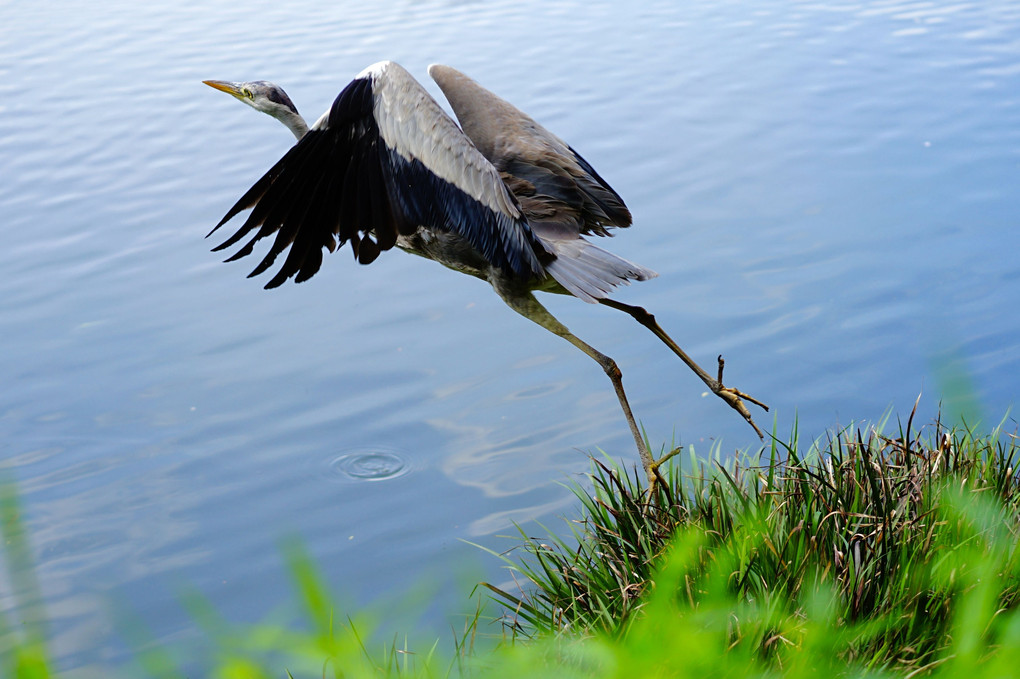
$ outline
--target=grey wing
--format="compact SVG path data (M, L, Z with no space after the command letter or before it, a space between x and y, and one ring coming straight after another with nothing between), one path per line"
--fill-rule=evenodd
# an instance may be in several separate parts
M608 227L627 227L632 223L631 214L620 197L580 154L521 111L451 67L433 64L428 70L446 95L466 134L500 172L504 183L519 202L534 232L554 259L545 263L546 270L564 289L582 300L593 303L608 296L615 287L633 280L646 280L655 276L655 272L600 248L587 241L581 234L609 235Z
M216 230L244 209L253 209L241 227L215 250L223 249L251 237L228 261L250 255L258 240L276 234L268 253L250 275L255 276L272 266L278 255L290 248L284 263L266 287L276 287L294 275L296 282L307 280L319 270L324 249L331 251L349 241L359 262L368 263L395 244L398 236L413 234L419 226L461 235L494 266L523 278L540 277L544 270L537 257L546 253L528 225L528 221L492 166L426 91L399 65L385 61L361 72L338 96L331 107L290 151L245 193L212 231Z
M428 70L446 95L465 132L487 159L511 181L511 191L520 199L527 197L532 205L544 204L562 217L564 227L576 228L578 233L609 235L608 227L629 227L633 219L622 199L582 156L567 144L517 108L451 67L433 64Z

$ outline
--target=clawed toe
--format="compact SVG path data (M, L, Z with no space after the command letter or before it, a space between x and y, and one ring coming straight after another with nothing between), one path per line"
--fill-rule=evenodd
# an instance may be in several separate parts
M626 304L607 298L596 300L601 304L627 313L653 333L697 375L715 394L721 398L740 414L752 427L760 439L764 441L764 434L755 423L744 401L757 405L766 411L770 410L767 405L741 391L723 385L723 373L724 361L721 354L718 358L718 371L716 380L703 369L658 325L653 315L643 308ZM676 453L672 451L657 462L653 462L640 442L638 448L642 455L642 460L651 483L656 477L658 465Z
M656 483L661 483L665 486L667 485L659 470L662 465L682 451L682 446L677 446L667 453L658 459L651 462L646 470L648 476L649 482L648 492L650 497L654 497Z
M768 411L768 406L762 402L735 388L723 386L723 372L725 363L723 357L719 354L717 379L713 383L708 383L713 392L721 398L740 414L754 430L760 439L764 441L764 434L754 422L750 412L743 401L745 400L758 406Z

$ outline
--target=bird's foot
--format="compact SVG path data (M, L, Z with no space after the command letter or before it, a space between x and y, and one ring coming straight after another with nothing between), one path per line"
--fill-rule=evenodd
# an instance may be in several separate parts
M669 486L659 471L660 467L666 462L681 452L683 448L682 446L677 446L662 456L658 459L651 462L646 470L649 479L648 494L649 498L657 498L656 492L656 485L660 483L665 487Z
M718 359L718 376L716 380L709 382L711 390L744 417L762 441L765 435L754 422L750 412L743 401L745 400L762 408L767 412L769 409L767 405L745 393L734 388L723 386L724 358L719 354Z

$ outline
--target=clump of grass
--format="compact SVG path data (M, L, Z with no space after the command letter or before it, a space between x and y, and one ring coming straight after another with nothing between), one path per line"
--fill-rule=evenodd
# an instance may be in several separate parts
M679 679L707 677L809 679L820 677L967 677L971 679L1014 676L1020 657L1020 612L998 608L1008 579L1020 575L1015 553L1015 540L1002 524L1002 505L993 499L952 488L940 492L937 521L953 525L962 542L943 554L929 581L930 586L955 587L960 591L953 604L947 645L925 665L892 664L883 653L847 655L860 642L878 640L897 619L897 613L876 614L869 619L851 623L841 618L842 598L832 581L821 578L805 581L796 612L776 598L735 597L734 574L740 567L739 550L727 549L729 538L719 539L692 525L681 527L658 559L640 606L619 629L539 635L525 643L514 644L486 665L486 677L554 676L558 679L574 677L670 677Z
M896 435L883 434L880 428L848 427L801 451L795 434L790 444L774 443L755 459L689 459L687 469L671 465L649 496L642 475L595 461L591 477L594 493L576 487L584 518L573 524L574 542L553 538L545 541L524 536L525 558L505 559L525 586L515 593L488 585L509 610L505 620L513 634L531 636L567 631L624 637L644 614L652 591L665 587L656 577L677 535L698 535L696 555L680 580L666 585L688 615L700 610L709 592L723 588L734 607L729 636L731 644L782 665L802 642L807 612L822 599L839 635L838 654L843 664L866 660L870 667L923 668L945 655L959 634L953 623L961 593L975 584L972 575L989 563L998 563L994 611L1011 611L1017 607L1020 581L1016 568L1016 537L1020 530L1020 489L1014 473L1020 443L1000 427L983 437L936 422L926 431L912 433L910 420ZM1001 534L989 542L973 531L965 506L994 507L995 517L984 522ZM756 611L752 625L735 611L750 604Z

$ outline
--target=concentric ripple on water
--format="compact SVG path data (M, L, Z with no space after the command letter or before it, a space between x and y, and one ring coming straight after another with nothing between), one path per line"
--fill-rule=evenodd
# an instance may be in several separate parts
M407 461L398 454L387 451L368 451L341 455L330 461L329 468L332 474L358 481L380 481L399 477L409 472L411 468Z

